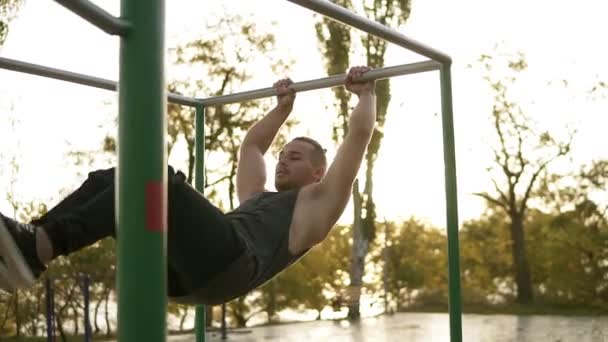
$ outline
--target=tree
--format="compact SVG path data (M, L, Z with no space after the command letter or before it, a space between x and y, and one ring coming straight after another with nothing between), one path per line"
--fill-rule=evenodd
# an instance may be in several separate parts
M333 75L343 73L349 68L350 64L351 35L349 27L323 16L317 16L318 20L315 24L316 33L322 54L325 59L325 68L328 75ZM340 144L348 132L349 107L350 93L343 87L337 87L332 89L336 99L334 106L337 111L337 119L333 126L333 140L338 144ZM355 202L353 230L356 230L355 226L360 226L360 209L357 202ZM351 8L352 4L351 0L335 0L334 3L346 8ZM352 190L353 196L358 193L358 183L356 183ZM360 284L353 284L351 279L351 287L355 289L360 289ZM359 302L357 298L356 303L357 308Z
M515 282L517 287L517 302L527 304L533 301L532 282L526 248L524 224L531 199L542 175L550 164L557 159L568 155L574 132L569 132L567 138L560 140L549 131L537 131L531 118L526 115L521 107L510 99L510 92L516 83L517 75L527 68L525 57L521 53L503 60L487 55L482 55L479 60L485 72L484 79L490 86L495 95L491 119L496 135L497 143L493 149L493 164L488 169L494 187L493 191L476 193L479 196L500 208L508 215ZM493 67L501 65L507 64L508 75L501 78L492 74Z
M11 20L15 17L20 6L23 0L0 0L0 46L2 46L9 32L9 24Z
M373 188L373 178L374 166L378 156L383 136L383 129L391 96L390 91L390 84L387 79L376 83L377 111L377 123L365 156L365 183L362 191L359 190L359 184L356 180L353 190L353 198L356 212L355 216L361 218L353 225L354 235L351 274L351 285L362 287L362 281L365 265L365 258L369 250L369 246L376 234L376 212ZM363 5L368 18L390 27L400 27L409 17L411 9L411 0L364 0ZM366 33L361 39L365 50L367 65L373 68L379 68L384 67L385 55L388 44L384 39ZM358 300L357 299L349 309L349 318L356 318L360 316Z
M325 60L325 68L328 75L333 75L343 73L350 67L350 52L351 42L350 29L346 26L324 16L319 16L318 20L315 24L316 35L319 42L321 51ZM337 121L333 127L333 139L339 144L348 131L348 122L350 93L343 87L332 87L336 100L334 106L338 113ZM347 8L352 7L351 0L335 0L334 3Z
M365 158L365 183L361 192L358 179L354 183L352 192L354 205L353 240L352 258L350 271L352 300L349 306L349 318L354 319L360 317L359 302L365 265L365 259L375 235L375 225L376 213L373 195L373 177L374 165L377 158L383 136L382 132L390 99L390 87L388 81L381 81L376 84L377 106L377 126L372 136ZM349 28L323 17L316 24L316 31L326 63L327 72L331 75L343 72L349 67L349 58L351 39ZM371 19L387 26L398 27L406 21L410 13L410 0L392 0L388 1L374 0L364 0L363 5L366 15ZM367 65L373 68L379 68L384 66L384 57L388 46L386 41L371 35L363 35L361 39L365 50ZM334 126L334 139L337 143L348 133L348 110L349 94L342 88L336 88L334 92L337 99L336 105L339 115L338 124ZM333 1L344 7L351 8L353 3L349 0Z

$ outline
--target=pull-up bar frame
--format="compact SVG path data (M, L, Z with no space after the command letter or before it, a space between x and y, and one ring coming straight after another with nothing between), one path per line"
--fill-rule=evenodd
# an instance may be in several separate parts
M118 249L119 341L166 341L166 229L167 221L166 166L167 156L164 142L166 122L165 116L167 93L164 86L164 0L151 0L145 1L121 0L121 17L117 18L87 0L55 0L70 10L109 34L121 36L120 63L120 84L104 79L4 58L0 58L0 68L47 77L108 90L119 90L119 153L117 187ZM460 342L462 337L456 168L455 164L451 72L451 58L445 54L405 36L396 31L325 0L286 0L432 59L427 61L373 70L358 81L365 81L436 70L440 71L444 155L448 253L450 331L451 341ZM196 188L202 192L204 187L203 159L204 143L204 107L251 100L277 95L272 87L245 92L201 99L191 98L176 94L168 94L168 101L194 107L196 111ZM343 85L344 75L335 75L329 77L291 84L294 90L303 91ZM197 326L197 342L204 341L204 328ZM197 322L204 322L202 307L197 309Z

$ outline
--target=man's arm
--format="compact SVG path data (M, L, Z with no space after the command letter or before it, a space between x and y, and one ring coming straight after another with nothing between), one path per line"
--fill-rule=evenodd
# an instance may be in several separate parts
M359 97L359 101L350 116L348 132L324 178L318 185L314 192L315 202L319 205L317 213L322 213L322 224L317 225L320 231L312 232L311 240L319 242L323 240L331 228L340 217L349 200L353 183L358 173L364 155L373 133L376 119L376 98L374 88L376 82L354 83L352 82L371 68L365 67L355 67L350 69L349 73L345 82L345 87Z
M292 82L289 78L275 82L274 86L278 93L277 100L277 105L260 120L250 128L245 137L240 148L239 160L237 171L237 194L240 202L242 203L252 196L263 191L266 180L266 170L263 156L266 152L274 139L279 129L288 117L292 110L295 97L295 92L287 88Z

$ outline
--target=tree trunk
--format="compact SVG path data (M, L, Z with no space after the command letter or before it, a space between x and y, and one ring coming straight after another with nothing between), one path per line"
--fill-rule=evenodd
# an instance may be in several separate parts
M75 335L78 335L80 331L80 317L77 306L76 305L72 305L71 307L73 312L74 332Z
M268 323L274 323L274 319L276 314L276 284L273 280L266 285L269 287L269 291L268 295L269 295L267 306L267 309Z
M352 226L353 234L353 246L351 254L350 281L350 285L347 297L348 309L348 318L352 320L360 318L360 299L365 263L365 258L369 244L369 240L365 238L363 223L361 216L362 203L361 195L358 190L358 180L355 180L352 191L353 195L354 209L354 221Z
M213 317L213 306L209 305L206 305L205 308L205 325L208 327L212 325Z
M512 221L510 226L511 230L512 245L513 263L515 274L515 280L517 288L517 302L523 304L530 304L533 300L533 293L531 283L531 277L526 252L523 225L523 217L520 215L512 215L511 219Z
M93 320L94 328L94 334L98 334L100 331L100 329L98 321L98 316L99 310L103 301L104 300L98 300L95 304Z
M105 304L104 306L105 312L104 319L105 317L106 329L106 336L110 336L112 332L110 323L109 310L109 299L111 291L108 291L104 299Z
M45 307L46 298L45 297L43 293L43 288L42 288L37 292L36 297L37 297L36 308L34 312L36 312L31 320L32 324L31 331L33 336L37 336L38 334L39 327L40 317L41 316L36 313L42 313ZM44 332L44 327L43 330Z
M239 313L233 315L235 319L237 329L238 328L242 328L246 326L246 324L247 320L245 316Z
M15 289L14 299L15 297L15 305L14 310L15 314L16 332L16 336L20 338L21 326L21 319L19 309L19 291Z
M189 308L187 307L184 308L184 312L181 316L179 327L180 332L184 330L184 325L189 313Z
M56 312L56 316L57 328L59 331L63 342L67 341L67 338L65 334L65 330L63 326L64 319L64 315L68 315L69 310L72 306L73 297L75 290L75 285L68 289L67 293L64 298L64 304L60 306Z
M62 320L61 315L57 314L59 315L54 316L56 317L56 327L59 332L62 342L66 342L67 340L64 329Z

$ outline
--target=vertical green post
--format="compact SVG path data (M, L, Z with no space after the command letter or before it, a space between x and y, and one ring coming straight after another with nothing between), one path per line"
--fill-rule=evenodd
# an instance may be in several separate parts
M195 187L199 192L204 193L205 183L204 163L205 141L205 107L201 105L196 107L195 126ZM205 327L206 323L205 312L205 307L201 305L196 307L195 320L195 324L196 342L205 342Z
M445 179L447 222L448 248L449 300L450 337L452 342L462 342L461 312L460 267L459 262L458 214L457 201L457 186L455 152L452 97L452 90L450 64L445 63L441 66L440 73L442 112L444 157L445 169Z
M131 29L122 37L120 47L119 122L116 212L118 223L117 231L118 253L118 341L123 342L139 341L154 342L166 340L166 314L167 298L166 283L167 169L165 140L166 124L165 120L166 98L164 71L164 0L135 1L121 0L121 17L131 23Z

